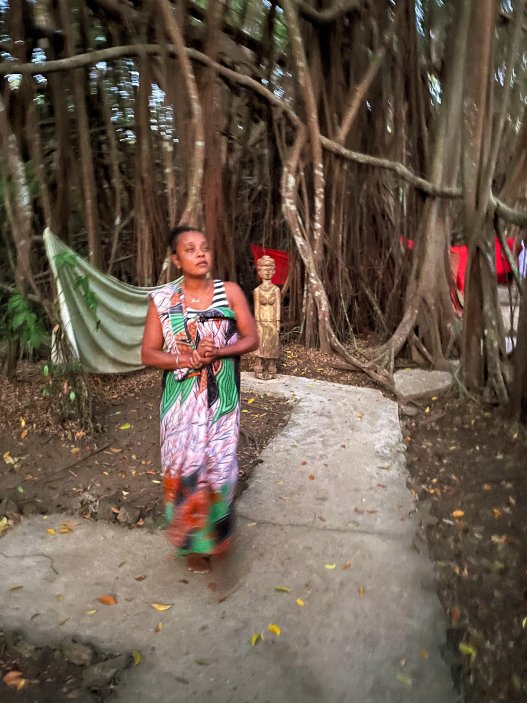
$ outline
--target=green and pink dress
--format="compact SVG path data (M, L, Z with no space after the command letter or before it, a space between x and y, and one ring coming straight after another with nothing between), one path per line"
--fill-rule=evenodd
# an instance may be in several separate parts
M238 473L237 452L240 412L239 357L223 357L200 369L179 369L165 372L160 411L160 429L161 457L168 539L178 548L178 554L218 555L228 548L233 534L234 520L233 502ZM237 342L235 314L228 305L224 284L215 279L212 303L205 311L186 307L182 288L174 282L150 294L162 324L165 351L176 354L196 349L201 338L213 336L217 348Z

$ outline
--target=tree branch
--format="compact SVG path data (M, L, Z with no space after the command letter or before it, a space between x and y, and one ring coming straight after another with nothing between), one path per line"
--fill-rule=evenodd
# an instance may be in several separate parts
M86 53L62 59L38 63L11 63L0 64L0 75L19 74L44 74L73 69L97 63L140 54L157 55L162 54L162 47L156 44L118 46ZM460 199L463 194L460 188L438 188L400 163L350 150L333 140L321 135L321 142L324 148L350 161L391 171L419 190L433 197L449 199ZM261 96L286 115L296 128L303 126L303 122L287 102L280 98L256 80L213 61L203 53L188 47L186 52L190 58L210 67L226 79L242 86L249 88ZM504 221L522 226L527 224L527 212L513 209L491 193L490 204ZM172 55L176 55L176 48L169 44L168 49Z
M360 0L335 0L332 6L319 11L304 0L294 0L299 12L305 19L317 24L329 24L334 22L347 14L360 11L364 3Z

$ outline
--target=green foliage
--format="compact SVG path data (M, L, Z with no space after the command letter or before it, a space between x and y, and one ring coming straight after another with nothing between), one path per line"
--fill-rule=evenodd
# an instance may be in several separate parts
M0 330L7 339L12 340L18 340L22 347L29 352L37 348L46 336L46 331L44 326L35 312L33 312L28 301L23 294L19 292L15 292L8 297L6 304L2 305L0 316Z

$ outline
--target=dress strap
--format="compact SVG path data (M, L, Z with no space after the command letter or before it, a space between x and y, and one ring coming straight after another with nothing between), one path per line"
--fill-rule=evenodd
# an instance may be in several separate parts
M214 279L214 291L212 300L211 307L221 307L228 306L228 300L223 281L219 279Z

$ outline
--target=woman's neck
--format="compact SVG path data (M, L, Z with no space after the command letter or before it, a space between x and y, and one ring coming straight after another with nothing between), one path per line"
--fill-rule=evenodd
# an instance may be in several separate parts
M210 287L212 280L204 277L197 278L184 276L182 284L186 291L193 293L201 293L207 290Z

